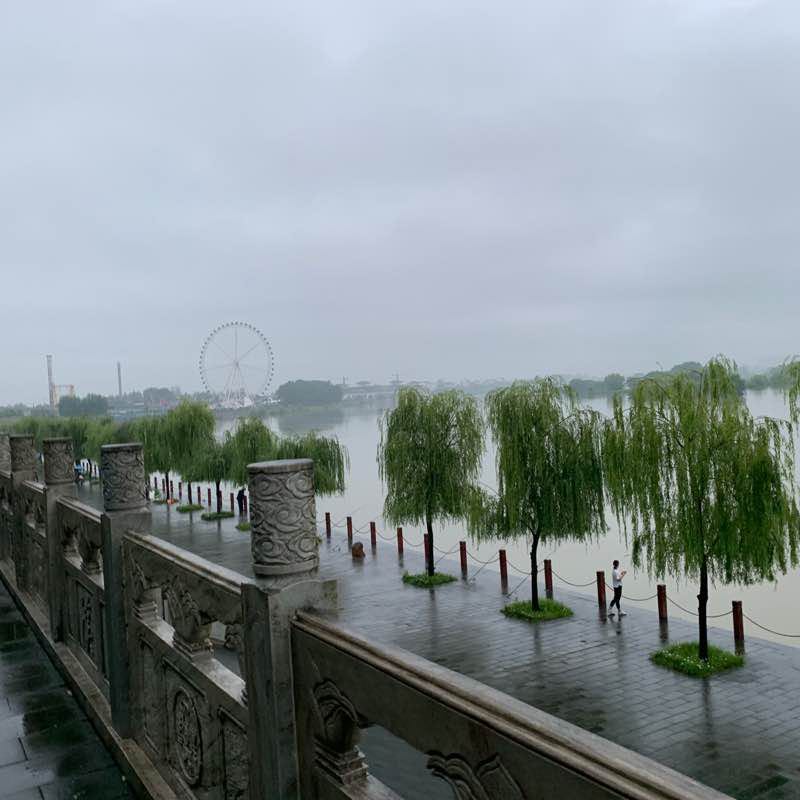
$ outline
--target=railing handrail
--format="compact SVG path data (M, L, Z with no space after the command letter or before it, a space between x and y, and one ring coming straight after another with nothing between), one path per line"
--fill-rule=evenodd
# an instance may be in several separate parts
M232 594L241 595L241 585L252 583L252 579L235 571L216 564L183 548L174 545L160 538L147 534L131 531L125 534L124 541L145 550L154 555L173 562L176 566L189 572L207 581Z
M87 504L75 498L67 496L58 497L57 503L67 507L81 515L89 518L94 522L100 525L102 512L94 507Z
M29 479L21 482L21 488L26 488L37 493L44 494L45 489L45 485L40 482Z
M390 644L376 644L351 629L309 612L299 612L292 625L300 630L400 681L530 749L628 797L644 800L721 800L726 796L650 759L527 704L487 685Z

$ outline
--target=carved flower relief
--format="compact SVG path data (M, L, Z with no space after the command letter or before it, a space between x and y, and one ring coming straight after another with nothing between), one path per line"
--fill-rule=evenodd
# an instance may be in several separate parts
M176 577L162 589L169 608L171 623L181 641L185 644L195 646L191 649L202 649L210 646L209 636L212 619L202 611L191 593L186 587L180 577Z
M313 690L313 697L321 732L321 738L324 744L333 751L339 753L345 753L355 748L360 738L359 716L352 702L331 680L325 679L316 685Z
M173 705L173 723L175 756L177 765L184 778L190 786L194 786L200 781L203 765L202 739L200 721L194 701L184 689L178 689L175 695Z
M436 751L430 751L427 765L434 775L449 784L458 800L524 800L524 793L507 769L497 754L473 766L463 757L457 754L445 755Z

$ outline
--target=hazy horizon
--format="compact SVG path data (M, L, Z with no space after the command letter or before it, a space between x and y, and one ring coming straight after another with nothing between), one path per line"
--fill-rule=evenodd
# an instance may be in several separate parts
M77 393L116 393L116 362L122 362L124 389L177 385L188 392L200 389L197 362L204 336L222 321L243 320L263 330L276 354L273 388L291 378L453 380L557 374L600 376L615 371L631 374L722 353L754 368L776 364L795 352L799 189L797 145L800 120L793 91L800 73L800 6L755 0L626 0L492 6L470 1L377 6L368 2L218 5L205 0L189 5L113 1L102 4L41 2L0 8L0 84L3 96L0 160L0 312L6 337L1 359L0 403L47 401L46 354L54 354L56 383L76 385Z

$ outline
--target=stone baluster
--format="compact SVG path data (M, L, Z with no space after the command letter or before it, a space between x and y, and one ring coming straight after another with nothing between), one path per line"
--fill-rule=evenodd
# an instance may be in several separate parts
M319 561L312 460L303 459L259 463L248 466L251 509L253 568L259 583L243 585L242 590L244 649L243 656L246 691L244 698L250 713L248 740L251 767L250 796L289 799L298 796L298 766L296 745L294 699L291 658L291 620L298 609L332 610L336 607L336 582L315 579Z
M101 468L104 510L101 518L103 571L104 575L106 631L108 639L108 673L110 689L110 702L114 727L123 738L129 737L131 733L129 661L128 657L123 590L122 540L126 532L133 530L149 532L151 519L146 495L143 447L139 444L104 445L101 449Z
M62 534L59 526L58 499L62 497L76 497L76 487L74 477L74 467L73 444L71 438L49 438L43 440L44 473L45 485L45 518L48 558L48 595L50 626L50 633L54 641L62 641L64 637L64 601L66 594L66 585L63 555Z
M17 586L21 589L27 589L28 583L28 571L25 526L25 508L18 491L19 486L25 481L34 480L36 476L36 452L33 435L11 435L9 439L12 482L12 500L14 511L14 521L11 544L11 554Z

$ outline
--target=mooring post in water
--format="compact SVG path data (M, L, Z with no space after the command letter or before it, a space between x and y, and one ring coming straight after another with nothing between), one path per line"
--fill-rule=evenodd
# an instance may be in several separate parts
M325 515L326 536L329 540L332 534L331 519L330 512L326 512Z
M179 500L182 500L182 482L179 481L178 488L178 496Z
M158 488L158 480L156 476L153 476L153 486L155 492Z
M174 483L171 479L169 482L169 499L174 498Z
M604 571L597 571L597 587L598 603L600 607L606 607L606 588Z
M397 540L398 556L402 557L404 552L403 529L402 527L397 527Z
M347 530L348 543L352 545L353 531L352 516L347 516L346 520Z
M231 513L234 513L235 506L234 503L234 493L230 491L230 509Z
M733 626L734 636L734 640L738 650L744 646L744 629L743 618L742 601L732 601Z
M374 551L377 546L377 537L376 524L373 520L370 523L370 530L371 546Z
M211 489L209 486L207 489L207 503L210 510L212 505L211 493Z
M459 541L460 559L462 578L466 578L468 573L467 550L465 541Z
M501 584L505 586L508 582L508 569L507 564L506 549L499 549L499 560L500 568Z
M660 622L666 622L668 618L667 601L666 586L660 583L657 587L657 594L658 614Z
M553 598L553 584L552 563L550 559L544 559L544 568L545 584L546 596L549 600Z
M197 499L197 505L202 505L201 500L201 487L197 485L196 489Z

